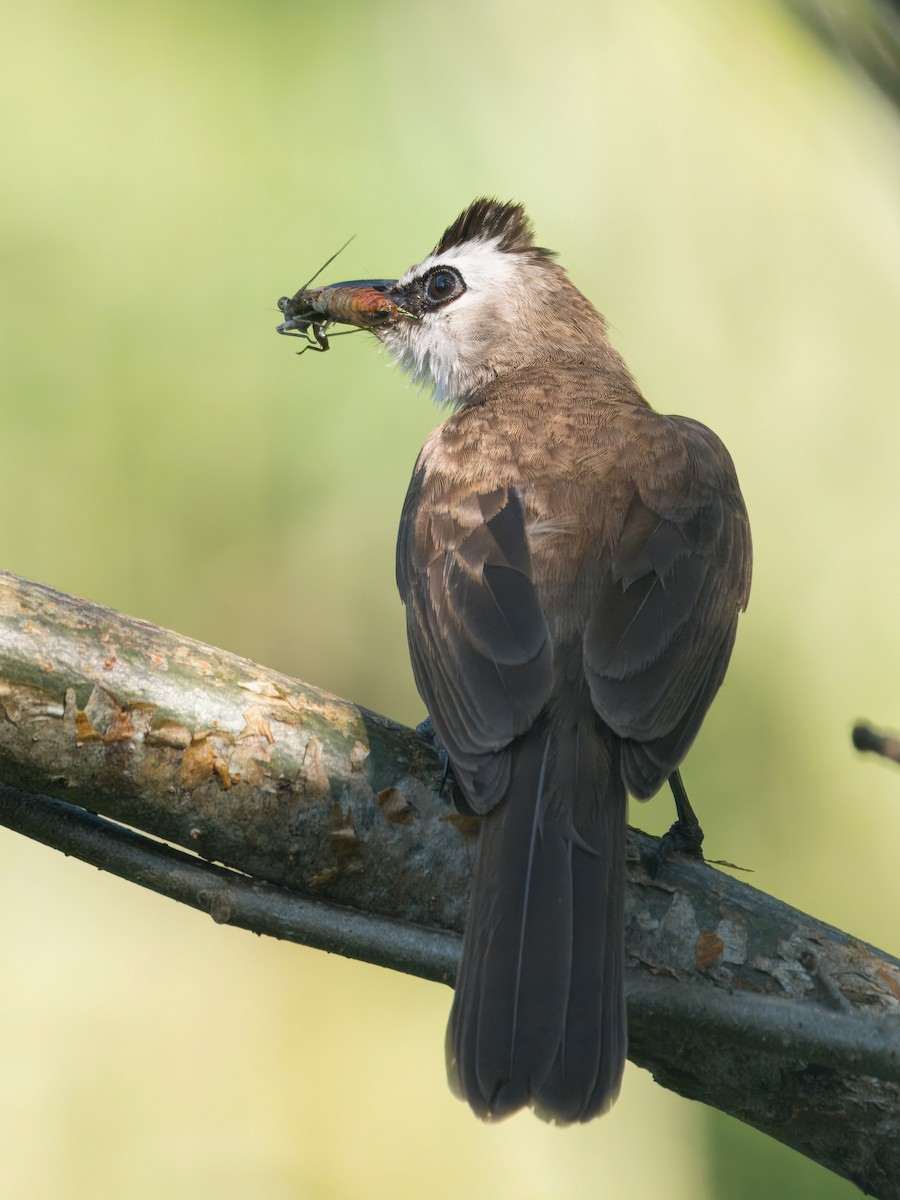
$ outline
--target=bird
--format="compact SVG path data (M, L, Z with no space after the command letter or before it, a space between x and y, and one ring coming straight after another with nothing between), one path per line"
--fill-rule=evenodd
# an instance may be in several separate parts
M399 364L451 411L427 439L413 470L398 530L396 569L415 681L465 808L482 818L446 1047L450 1086L483 1120L496 1121L526 1107L553 1124L584 1122L606 1111L619 1093L627 1050L624 926L627 796L647 800L669 781L687 805L678 770L723 679L750 588L752 551L748 517L731 456L718 436L698 420L654 411L609 338L606 320L573 283L552 252L535 244L533 228L521 204L482 196L459 214L430 253L397 280L353 281L385 296L383 321L362 320Z

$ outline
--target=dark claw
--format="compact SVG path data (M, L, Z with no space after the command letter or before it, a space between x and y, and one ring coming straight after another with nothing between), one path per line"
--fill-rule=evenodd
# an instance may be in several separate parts
M442 767L442 773L438 791L441 796L445 795L449 786L449 797L455 808L461 815L470 816L476 815L469 805L455 779L448 755L434 728L432 718L428 717L416 727L417 733L432 744L436 751Z
M702 844L704 839L704 833L692 808L678 770L669 778L677 813L677 819L666 833L659 841L656 849L645 864L652 878L656 877L667 858L675 852L703 862Z

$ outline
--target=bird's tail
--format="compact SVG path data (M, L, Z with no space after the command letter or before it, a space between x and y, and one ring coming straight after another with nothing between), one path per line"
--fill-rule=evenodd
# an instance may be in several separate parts
M484 818L473 881L461 963L447 1037L448 1072L452 1088L484 1119L498 1119L530 1104L542 1118L560 1123L588 1120L607 1109L618 1093L627 1046L623 984L623 927L626 796L613 751L612 736L592 714L566 723L546 715L513 745L510 783L504 799Z

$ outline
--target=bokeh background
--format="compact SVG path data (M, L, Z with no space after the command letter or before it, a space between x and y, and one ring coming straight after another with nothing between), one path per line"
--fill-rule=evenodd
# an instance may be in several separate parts
M848 731L857 716L900 725L900 466L900 126L889 101L821 48L780 6L756 0L594 0L368 4L35 0L5 7L0 82L0 558L5 568L251 657L409 723L420 719L393 580L393 538L412 462L437 413L361 333L301 359L275 334L277 296L297 289L350 234L357 234L328 277L394 276L426 253L452 218L477 194L521 199L580 287L609 315L616 341L653 404L710 422L734 452L754 526L755 587L727 682L687 765L687 782L706 829L708 853L753 868L755 885L885 948L898 951L900 773L852 753ZM0 838L0 1194L17 1200L410 1197L849 1197L855 1190L753 1131L664 1091L631 1065L615 1111L587 1128L553 1130L524 1114L496 1128L481 1127L445 1089L442 1045L447 989L237 932L6 832ZM632 822L658 833L671 820L667 799L632 811Z

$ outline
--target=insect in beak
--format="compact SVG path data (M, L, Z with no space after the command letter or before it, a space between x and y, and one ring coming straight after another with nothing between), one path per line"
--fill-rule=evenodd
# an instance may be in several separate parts
M333 324L339 323L370 330L403 317L412 318L413 314L402 308L390 294L390 289L396 284L396 280L364 280L348 281L313 289L309 286L341 251L337 251L293 297L280 297L277 306L287 319L275 328L279 334L303 337L308 343L300 353L308 349L324 351L329 348L327 332Z

